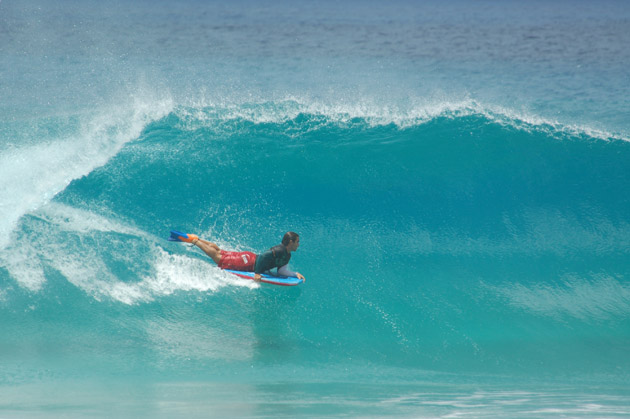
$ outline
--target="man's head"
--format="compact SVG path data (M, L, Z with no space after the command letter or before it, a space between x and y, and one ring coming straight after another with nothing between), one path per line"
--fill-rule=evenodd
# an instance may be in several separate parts
M282 244L286 247L289 252L297 250L299 246L299 236L297 233L293 232L287 232L284 236L282 240Z

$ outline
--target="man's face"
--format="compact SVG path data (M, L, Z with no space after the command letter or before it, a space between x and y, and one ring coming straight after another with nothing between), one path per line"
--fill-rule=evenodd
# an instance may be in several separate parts
M300 242L299 236L295 241L290 241L288 246L287 247L289 251L294 251L298 249Z

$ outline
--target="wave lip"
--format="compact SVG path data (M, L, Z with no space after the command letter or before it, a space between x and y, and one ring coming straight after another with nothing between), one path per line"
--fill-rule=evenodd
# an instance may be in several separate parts
M77 127L65 127L69 132L38 142L4 151L0 157L0 194L11 199L0 201L0 212L2 220L0 224L0 249L5 248L10 241L10 235L20 217L39 208L60 192L73 180L88 174L96 168L102 166L112 157L117 154L126 143L138 137L148 122L161 118L171 112L172 104L169 100L161 101L145 101L135 100L128 106L116 106L96 115L89 117Z
M402 130L426 124L439 119L458 119L470 117L479 117L488 122L527 132L540 132L555 138L582 137L603 140L619 140L630 141L625 135L586 125L564 123L560 121L539 116L530 113L484 103L471 98L456 100L439 99L431 101L413 100L401 105L387 105L371 101L326 103L293 97L288 97L281 100L233 104L200 102L174 109L174 115L179 121L178 128L188 130L207 128L219 130L224 129L231 133L235 124L247 123L256 125L271 124L286 125L287 133L295 132L302 134L320 126L334 125L345 126L364 125L371 128L392 125ZM307 126L300 126L306 122Z

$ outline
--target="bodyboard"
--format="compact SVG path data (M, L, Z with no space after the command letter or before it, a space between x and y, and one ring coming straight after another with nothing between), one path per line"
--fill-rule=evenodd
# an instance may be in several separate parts
M260 282L284 286L293 286L301 284L303 280L296 277L274 276L273 275L261 274L261 278ZM231 270L225 269L225 271L245 279L254 280L254 272L248 272Z

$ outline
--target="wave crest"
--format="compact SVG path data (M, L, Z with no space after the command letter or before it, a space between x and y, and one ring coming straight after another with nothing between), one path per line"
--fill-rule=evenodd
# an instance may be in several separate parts
M473 99L467 99L455 101L438 101L431 103L418 102L399 106L386 105L370 102L327 104L315 101L303 101L293 97L278 101L267 101L238 104L196 104L192 106L181 106L176 108L173 115L178 119L178 128L186 130L194 130L202 128L225 129L233 129L235 124L279 124L290 130L300 134L319 127L332 125L346 127L361 125L371 128L392 125L400 129L406 129L426 124L439 119L460 119L470 117L479 117L486 123L498 124L510 128L530 132L540 132L553 137L564 138L568 136L604 140L619 140L630 141L627 136L587 125L568 124L521 111L482 103Z

